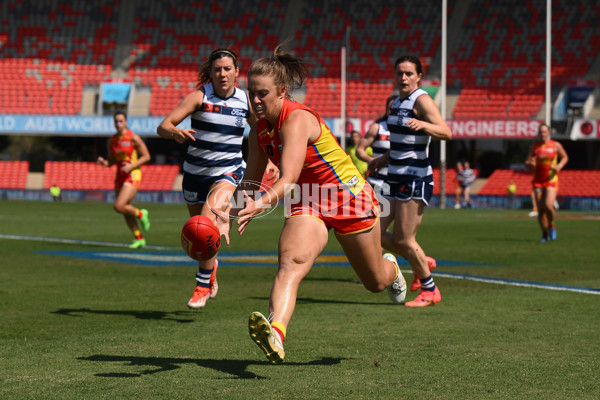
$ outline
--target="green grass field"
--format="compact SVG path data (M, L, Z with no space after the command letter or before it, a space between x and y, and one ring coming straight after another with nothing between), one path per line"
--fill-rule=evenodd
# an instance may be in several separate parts
M169 266L147 266L135 262L61 255L47 252L111 253L124 256L184 254L179 250L179 230L188 216L184 205L144 204L151 212L152 229L147 235L148 243L167 249L135 251L109 244L132 241L122 218L106 203L53 203L0 201L0 398L7 399L510 399L597 399L600 392L600 269L599 257L600 215L560 211L557 223L558 241L540 245L536 220L526 217L526 211L454 210L427 209L418 238L424 250L440 262L434 276L444 299L434 307L415 309L390 304L386 293L372 294L364 289L349 266L315 266L300 288L298 305L287 334L285 363L271 366L247 334L247 318L251 311L267 312L269 292L276 265L232 266L224 262L219 270L219 293L202 311L187 310L186 303L194 287L195 265ZM223 254L251 252L275 252L282 219L279 210L252 223L243 237L233 234L231 248L222 247ZM595 294L552 289L554 285L597 289ZM473 276L518 281L501 284L462 279ZM23 238L19 236L82 240L84 244ZM544 288L519 287L519 281L547 284ZM326 250L329 254L341 252L333 237ZM412 279L408 266L403 267L407 281Z

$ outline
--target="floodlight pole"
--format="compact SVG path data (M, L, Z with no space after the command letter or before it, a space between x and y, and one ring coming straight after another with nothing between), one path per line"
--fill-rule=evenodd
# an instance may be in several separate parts
M341 119L342 131L340 135L340 143L343 149L347 148L346 147L346 118L347 120L346 111L346 84L347 76L346 78L347 49L349 52L350 46L350 26L347 26L345 34L345 45L341 49L341 92L340 96L341 100Z
M550 127L551 117L551 53L552 31L551 26L552 4L552 0L546 0L547 13L546 14L546 69L545 92L545 123Z
M447 58L447 0L442 0L442 21L441 44L442 48L441 61L442 64L441 69L441 100L440 105L442 118L446 120L446 80ZM446 140L440 140L440 208L445 210L446 206Z
M340 144L343 149L347 148L346 147L346 47L342 45L341 52L341 96L340 94L341 102L341 122L342 128L340 135Z

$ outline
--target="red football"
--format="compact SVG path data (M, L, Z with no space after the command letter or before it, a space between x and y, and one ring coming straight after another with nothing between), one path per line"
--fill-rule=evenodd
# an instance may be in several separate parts
M216 255L220 246L220 232L212 220L205 216L201 215L197 215L190 218L184 225L181 234L181 246L188 256L196 260L207 260Z

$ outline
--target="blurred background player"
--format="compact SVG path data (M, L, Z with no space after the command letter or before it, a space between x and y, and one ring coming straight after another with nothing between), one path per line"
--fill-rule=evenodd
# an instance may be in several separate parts
M252 63L248 72L249 96L254 112L259 121L252 128L249 138L249 158L247 174L239 190L244 188L245 182L260 179L269 159L280 167L281 175L278 181L259 198L246 197L245 208L239 211L238 232L242 234L250 221L264 210L276 204L293 190L294 198L286 211L286 217L279 240L277 272L270 295L268 319L258 312L251 313L249 320L249 332L252 339L273 363L281 362L285 356L283 345L287 328L295 308L299 286L326 245L332 228L350 263L365 287L372 292L379 292L387 288L393 302L403 303L407 285L392 254L382 255L377 201L372 189L340 146L330 130L316 112L290 99L292 91L302 86L307 74L304 62L280 50L280 44L270 57L260 59ZM222 232L228 232L228 226L221 222ZM330 195L322 199L323 193Z
M509 198L508 204L508 208L512 209L517 207L516 206L516 197L517 187L515 183L511 180L506 189L507 189L508 198Z
M385 112L382 116L378 117L368 130L364 136L360 138L358 145L357 143L356 154L357 158L365 162L371 167L373 160L385 154L390 149L390 133L387 127L387 118L389 113L390 105L397 96L391 96L386 99L385 108ZM366 176L368 181L378 195L385 195L384 192L389 194L389 187L385 187L385 180L387 176L387 168L383 167L376 171L372 171L368 168L369 172ZM372 155L367 152L368 148L372 148Z
M52 195L53 201L58 201L58 202L62 200L61 195L61 189L58 185L54 184L53 183L49 190L51 197Z
M535 194L535 200L538 211L538 220L542 233L541 242L547 242L548 239L555 240L558 238L554 224L555 216L555 204L558 188L558 174L564 167L569 159L567 154L562 145L558 142L550 139L550 127L546 124L541 124L538 129L537 141L530 147L525 164L533 171L533 178L532 183Z
M471 187L473 183L476 179L476 175L474 170L470 168L470 163L466 161L459 162L457 164L457 173L456 180L457 178L456 193L456 200L455 209L460 209L461 207L470 208L472 207L470 200L470 193ZM461 197L464 197L464 203L461 202Z
M117 110L113 117L115 127L117 131L108 141L107 147L108 159L97 157L97 163L109 167L116 164L115 187L116 196L113 209L124 216L127 225L134 235L134 239L129 248L135 248L145 247L146 243L138 224L138 220L143 230L148 231L150 227L149 212L145 209L138 209L131 204L140 186L142 177L140 167L150 161L151 157L146 145L140 137L128 129L126 113Z
M529 217L536 217L539 215L536 202L535 193L535 191L532 187L531 193L530 193L532 205L532 209L528 214Z
M359 131L353 130L351 133L351 140L350 144L346 148L346 152L350 157L357 168L363 177L366 177L368 167L368 163L359 158L356 153L358 144L362 137ZM373 154L373 150L370 146L363 150L367 155L371 156Z
M379 169L387 164L394 223L393 231L384 233L382 240L383 247L394 251L406 258L421 286L421 291L415 300L405 303L409 307L422 307L436 304L441 301L441 295L433 280L425 253L416 240L416 235L423 218L424 209L433 194L433 173L428 154L428 150L431 137L441 140L451 140L452 134L432 98L418 86L423 74L423 68L419 58L412 56L400 56L394 63L395 80L400 96L393 101L387 121L388 128L391 132L390 141L390 150L383 156L374 161L374 170Z
M255 120L250 109L247 94L235 86L239 73L238 57L233 50L222 48L213 51L206 62L201 65L198 75L197 89L186 95L182 101L166 117L157 128L158 136L188 144L187 152L183 166L183 178L182 189L190 216L204 215L214 221L216 216L210 209L225 211L233 193L244 175L246 165L242 153L242 145L244 132L247 122L251 123ZM203 308L207 300L216 296L218 291L218 283L216 277L218 263L216 254L212 259L198 262L198 272L196 276L196 286L187 306L191 308ZM191 129L181 129L177 127L187 116L191 116Z

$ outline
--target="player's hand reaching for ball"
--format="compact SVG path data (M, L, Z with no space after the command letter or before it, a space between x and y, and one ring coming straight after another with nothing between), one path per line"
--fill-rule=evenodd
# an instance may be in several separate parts
M215 224L219 230L220 234L225 237L226 243L229 247L230 243L229 237L229 233L231 226L231 220L232 220L227 212L220 211L210 207L211 211L216 215Z
M243 193L244 197L244 201L245 207L237 213L239 217L238 222L238 231L240 235L242 235L248 224L255 216L264 210L256 206L256 201L248 195L244 189Z

